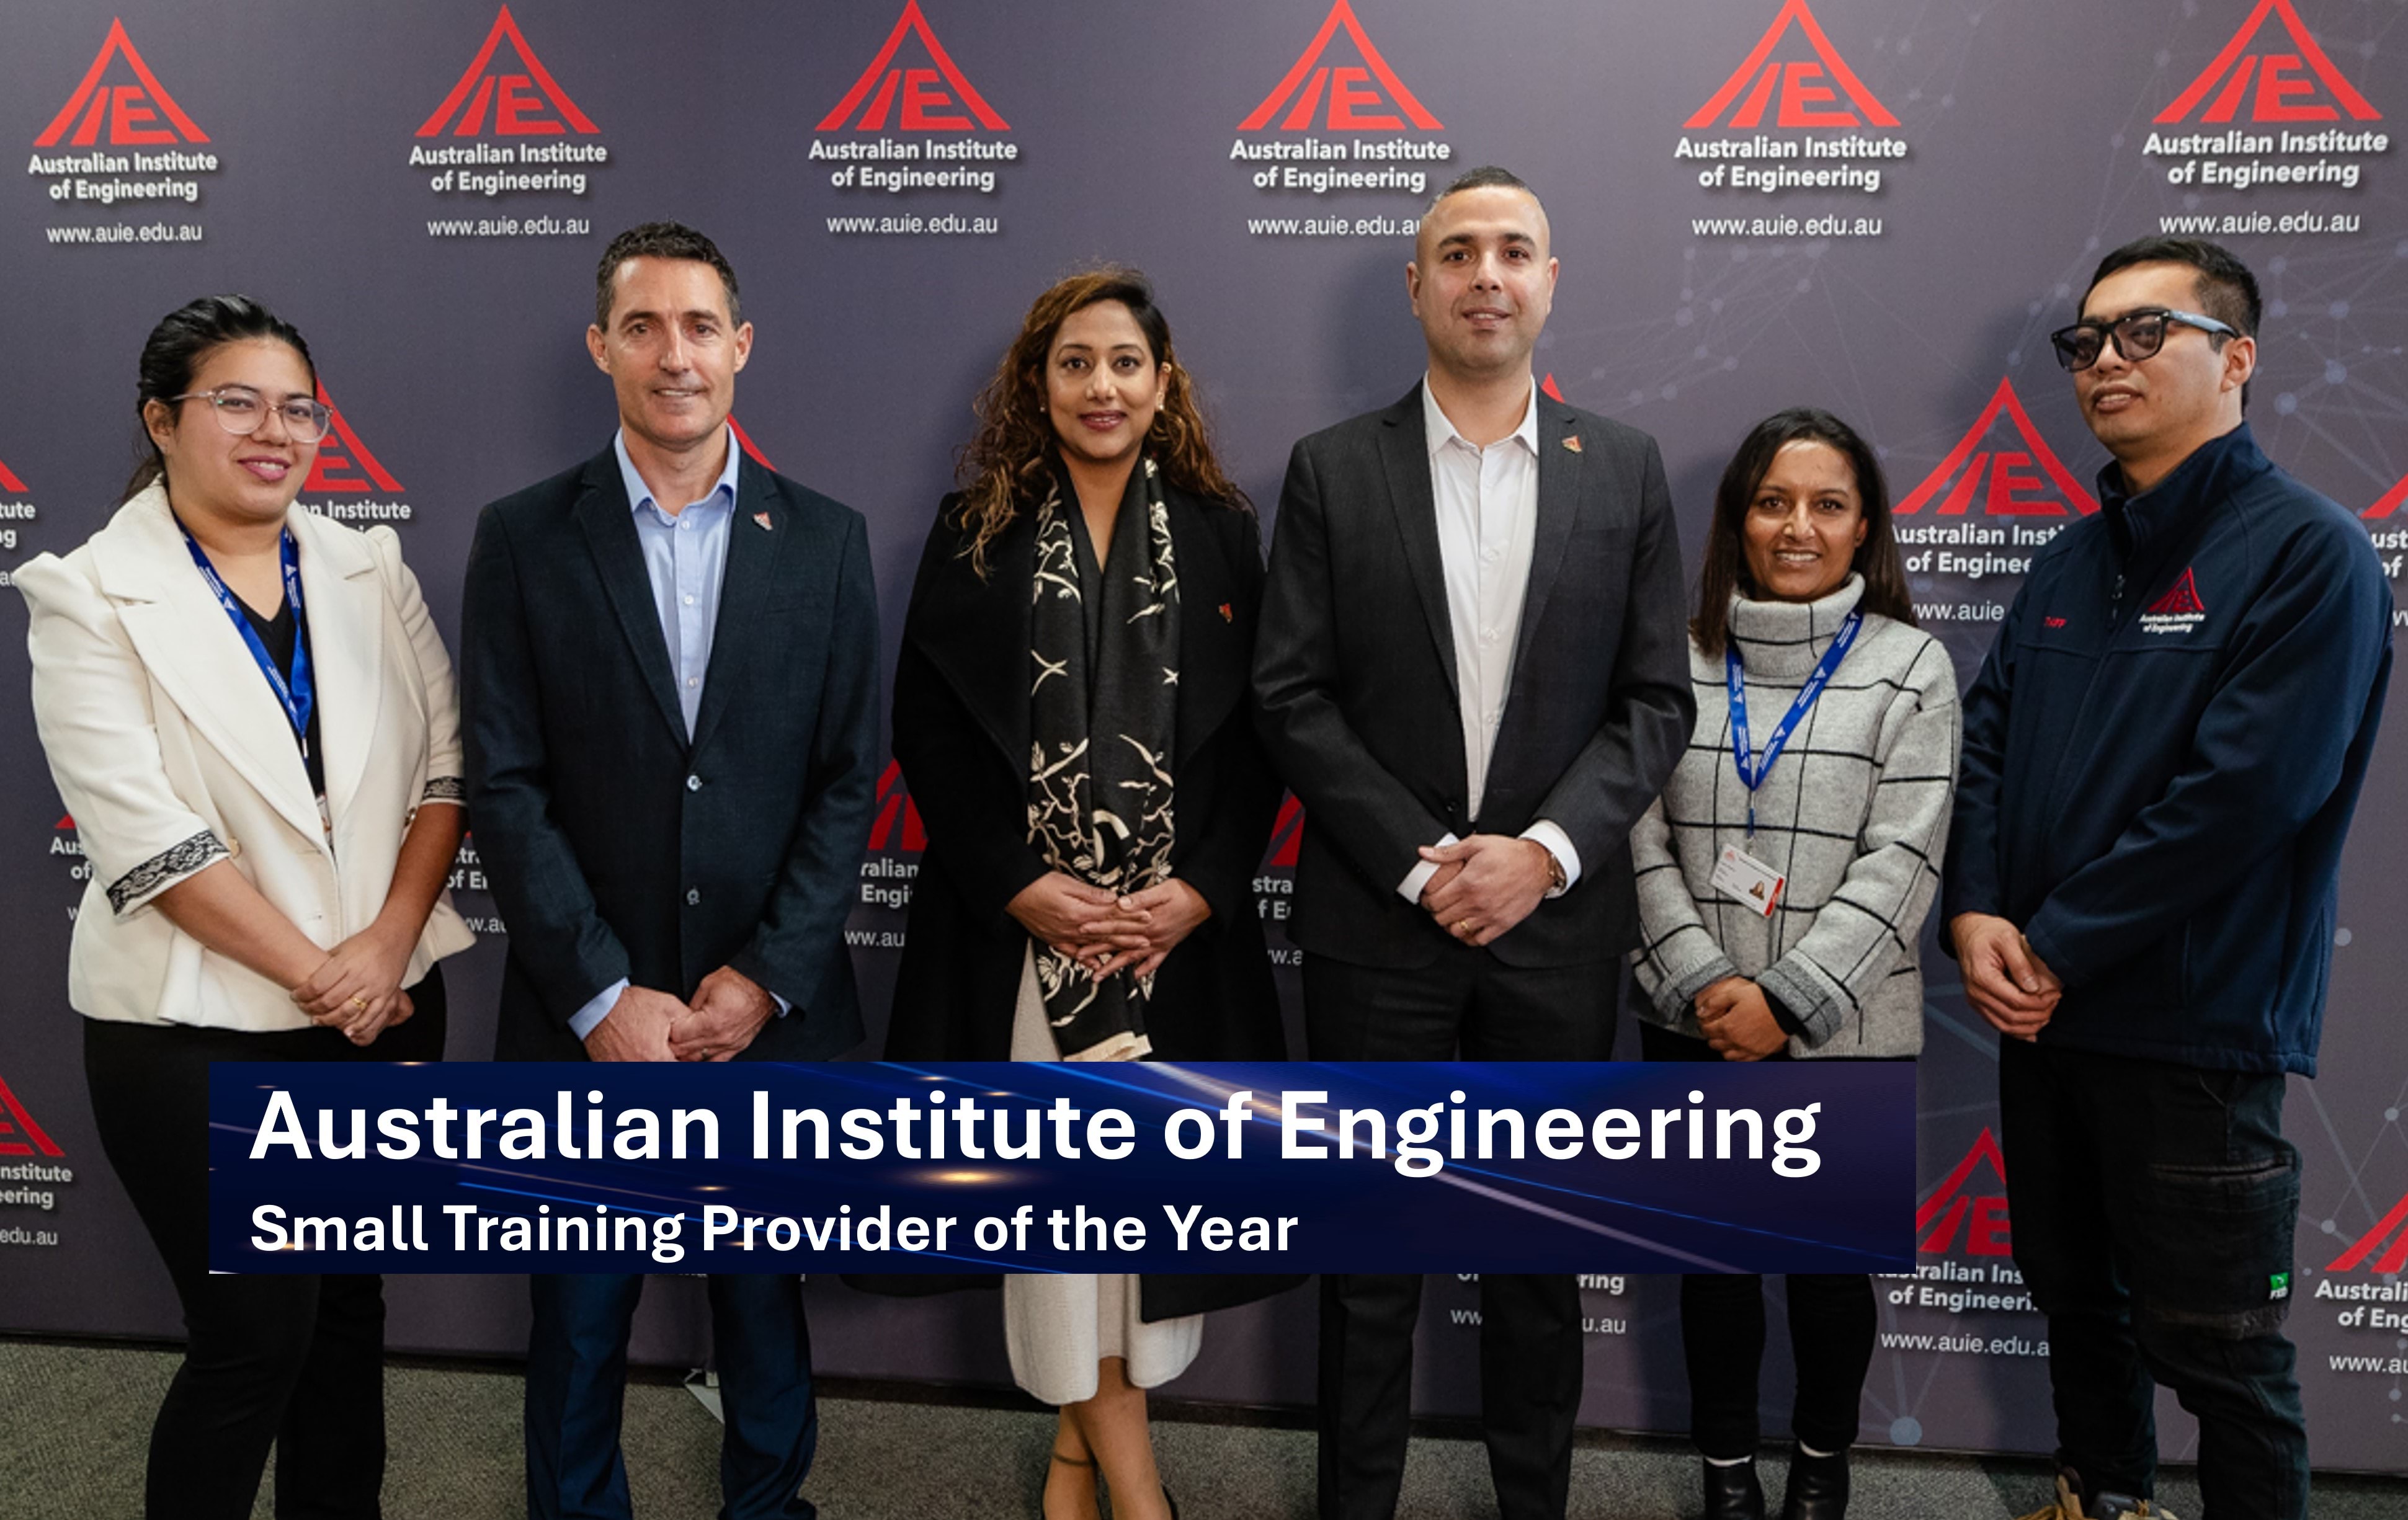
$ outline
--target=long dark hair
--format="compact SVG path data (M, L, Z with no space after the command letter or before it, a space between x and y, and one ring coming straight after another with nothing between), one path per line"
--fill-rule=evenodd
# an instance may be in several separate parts
M165 475L165 461L150 434L143 411L152 400L171 405L174 397L187 394L205 356L217 346L235 341L266 338L282 341L299 354L315 388L316 375L307 344L298 330L252 298L237 294L202 296L168 314L151 331L141 352L137 384L137 465L121 497L120 506Z
M1692 638L1707 655L1720 655L1727 642L1728 600L1735 591L1753 597L1758 594L1749 575L1744 550L1744 524L1756 495L1777 453L1786 444L1802 439L1826 443L1846 457L1854 474L1868 532L1853 555L1852 569L1865 580L1861 609L1912 626L1916 624L1893 525L1885 475L1870 445L1842 420L1819 409L1800 408L1780 411L1755 425L1741 443L1721 478L1699 578L1699 600L1691 625Z
M1128 309L1145 337L1156 364L1170 366L1164 398L1145 442L1168 483L1208 500L1246 509L1247 498L1228 477L1215 455L1190 377L1174 356L1169 327L1142 275L1131 267L1109 265L1062 279L1039 295L1027 313L1022 329L974 402L979 431L960 453L958 475L967 484L957 511L973 533L968 553L982 577L986 546L1011 522L1022 499L1042 496L1041 480L1061 448L1050 417L1045 370L1050 349L1064 322L1076 312L1101 303L1118 301Z

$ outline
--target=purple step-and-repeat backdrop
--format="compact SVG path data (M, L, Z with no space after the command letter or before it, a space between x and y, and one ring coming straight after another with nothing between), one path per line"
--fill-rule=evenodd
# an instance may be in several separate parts
M1869 433L1887 464L1920 612L1971 676L2035 547L2085 512L2100 458L2046 349L2102 251L2146 232L2220 237L2258 270L2268 308L2251 422L2271 454L2357 513L2396 579L2408 534L2408 167L2392 139L2408 102L2408 12L2400 0L2157 0L1932 7L1916 0L1713 0L1679 7L1553 0L1239 0L1191 7L876 0L666 8L638 0L447 0L377 8L73 0L19 13L0 66L0 136L29 155L0 212L0 572L101 525L131 461L134 361L150 323L193 294L236 288L266 299L308 335L338 419L302 499L346 523L392 523L447 630L479 506L591 453L609 437L609 391L582 351L595 260L616 229L670 216L709 230L737 265L758 338L736 412L749 448L868 515L891 652L922 535L969 425L968 401L1039 288L1082 262L1127 260L1154 275L1236 474L1269 513L1294 437L1402 394L1421 367L1401 276L1427 193L1467 165L1506 163L1547 199L1564 274L1538 366L1558 394L1660 438L1693 557L1726 453L1757 416L1799 402L1830 407ZM2308 1164L2293 1317L2321 1465L2407 1470L2408 1046L2396 1027L2408 941L2381 925L2408 836L2408 735L2397 722L2375 766L2345 866L2322 1080L2294 1083L2287 1118ZM0 1331L164 1336L179 1327L171 1292L93 1136L64 983L67 936L86 870L33 736L17 597L0 595ZM1918 1271L1881 1282L1881 1342L1862 1413L1869 1441L2032 1452L2050 1444L2042 1327L2014 1273L1995 1119L1995 1043L1933 954L1922 1092ZM1008 1382L994 1299L872 1300L826 1283L811 1289L821 1364L841 1373L988 1384ZM1686 1416L1672 1283L1603 1275L1586 1279L1590 1424L1677 1430ZM1216 1318L1181 1397L1293 1405L1312 1398L1309 1293ZM394 1280L395 1347L489 1355L523 1345L524 1292L509 1277ZM888 768L851 935L874 1012L890 987L922 834L904 780ZM1451 1280L1431 1294L1416 1396L1428 1412L1465 1412L1476 1399L1476 1292ZM453 1056L486 1054L502 939L470 839L453 885L485 942L453 963ZM700 1358L708 1326L695 1284L665 1279L649 1298L638 1354L660 1362ZM1259 911L1284 917L1297 817L1268 841ZM2194 1439L2166 1398L2169 1452Z

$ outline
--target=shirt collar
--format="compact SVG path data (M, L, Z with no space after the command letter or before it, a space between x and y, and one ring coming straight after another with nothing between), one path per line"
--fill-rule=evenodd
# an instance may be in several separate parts
M613 449L632 511L638 511L653 502L652 493L634 465L625 445L624 428L614 434ZM714 500L723 491L730 507L737 500L741 454L731 426L727 431L727 449L725 465L712 489L700 500L707 502Z
M1460 439L1460 435L1435 400L1426 373L1421 388L1427 450L1433 457L1449 442ZM1521 442L1534 458L1537 454L1537 425L1536 404L1538 389L1534 381L1521 423L1509 437ZM1467 440L1463 440L1466 448L1476 448Z

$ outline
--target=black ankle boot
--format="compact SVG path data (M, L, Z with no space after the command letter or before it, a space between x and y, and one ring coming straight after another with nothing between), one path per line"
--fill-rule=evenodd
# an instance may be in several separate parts
M1783 1520L1842 1520L1846 1510L1850 1487L1847 1452L1843 1451L1819 1457L1799 1450L1792 1455L1785 1490Z
M1703 1520L1766 1520L1766 1501L1753 1460L1734 1466L1717 1466L1710 1462L1702 1464L1705 1505Z

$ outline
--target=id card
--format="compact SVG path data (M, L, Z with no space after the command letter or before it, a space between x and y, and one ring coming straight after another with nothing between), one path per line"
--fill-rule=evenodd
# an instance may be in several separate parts
M1736 845L1726 845L1711 878L1711 884L1733 899L1769 918L1774 911L1786 878Z

